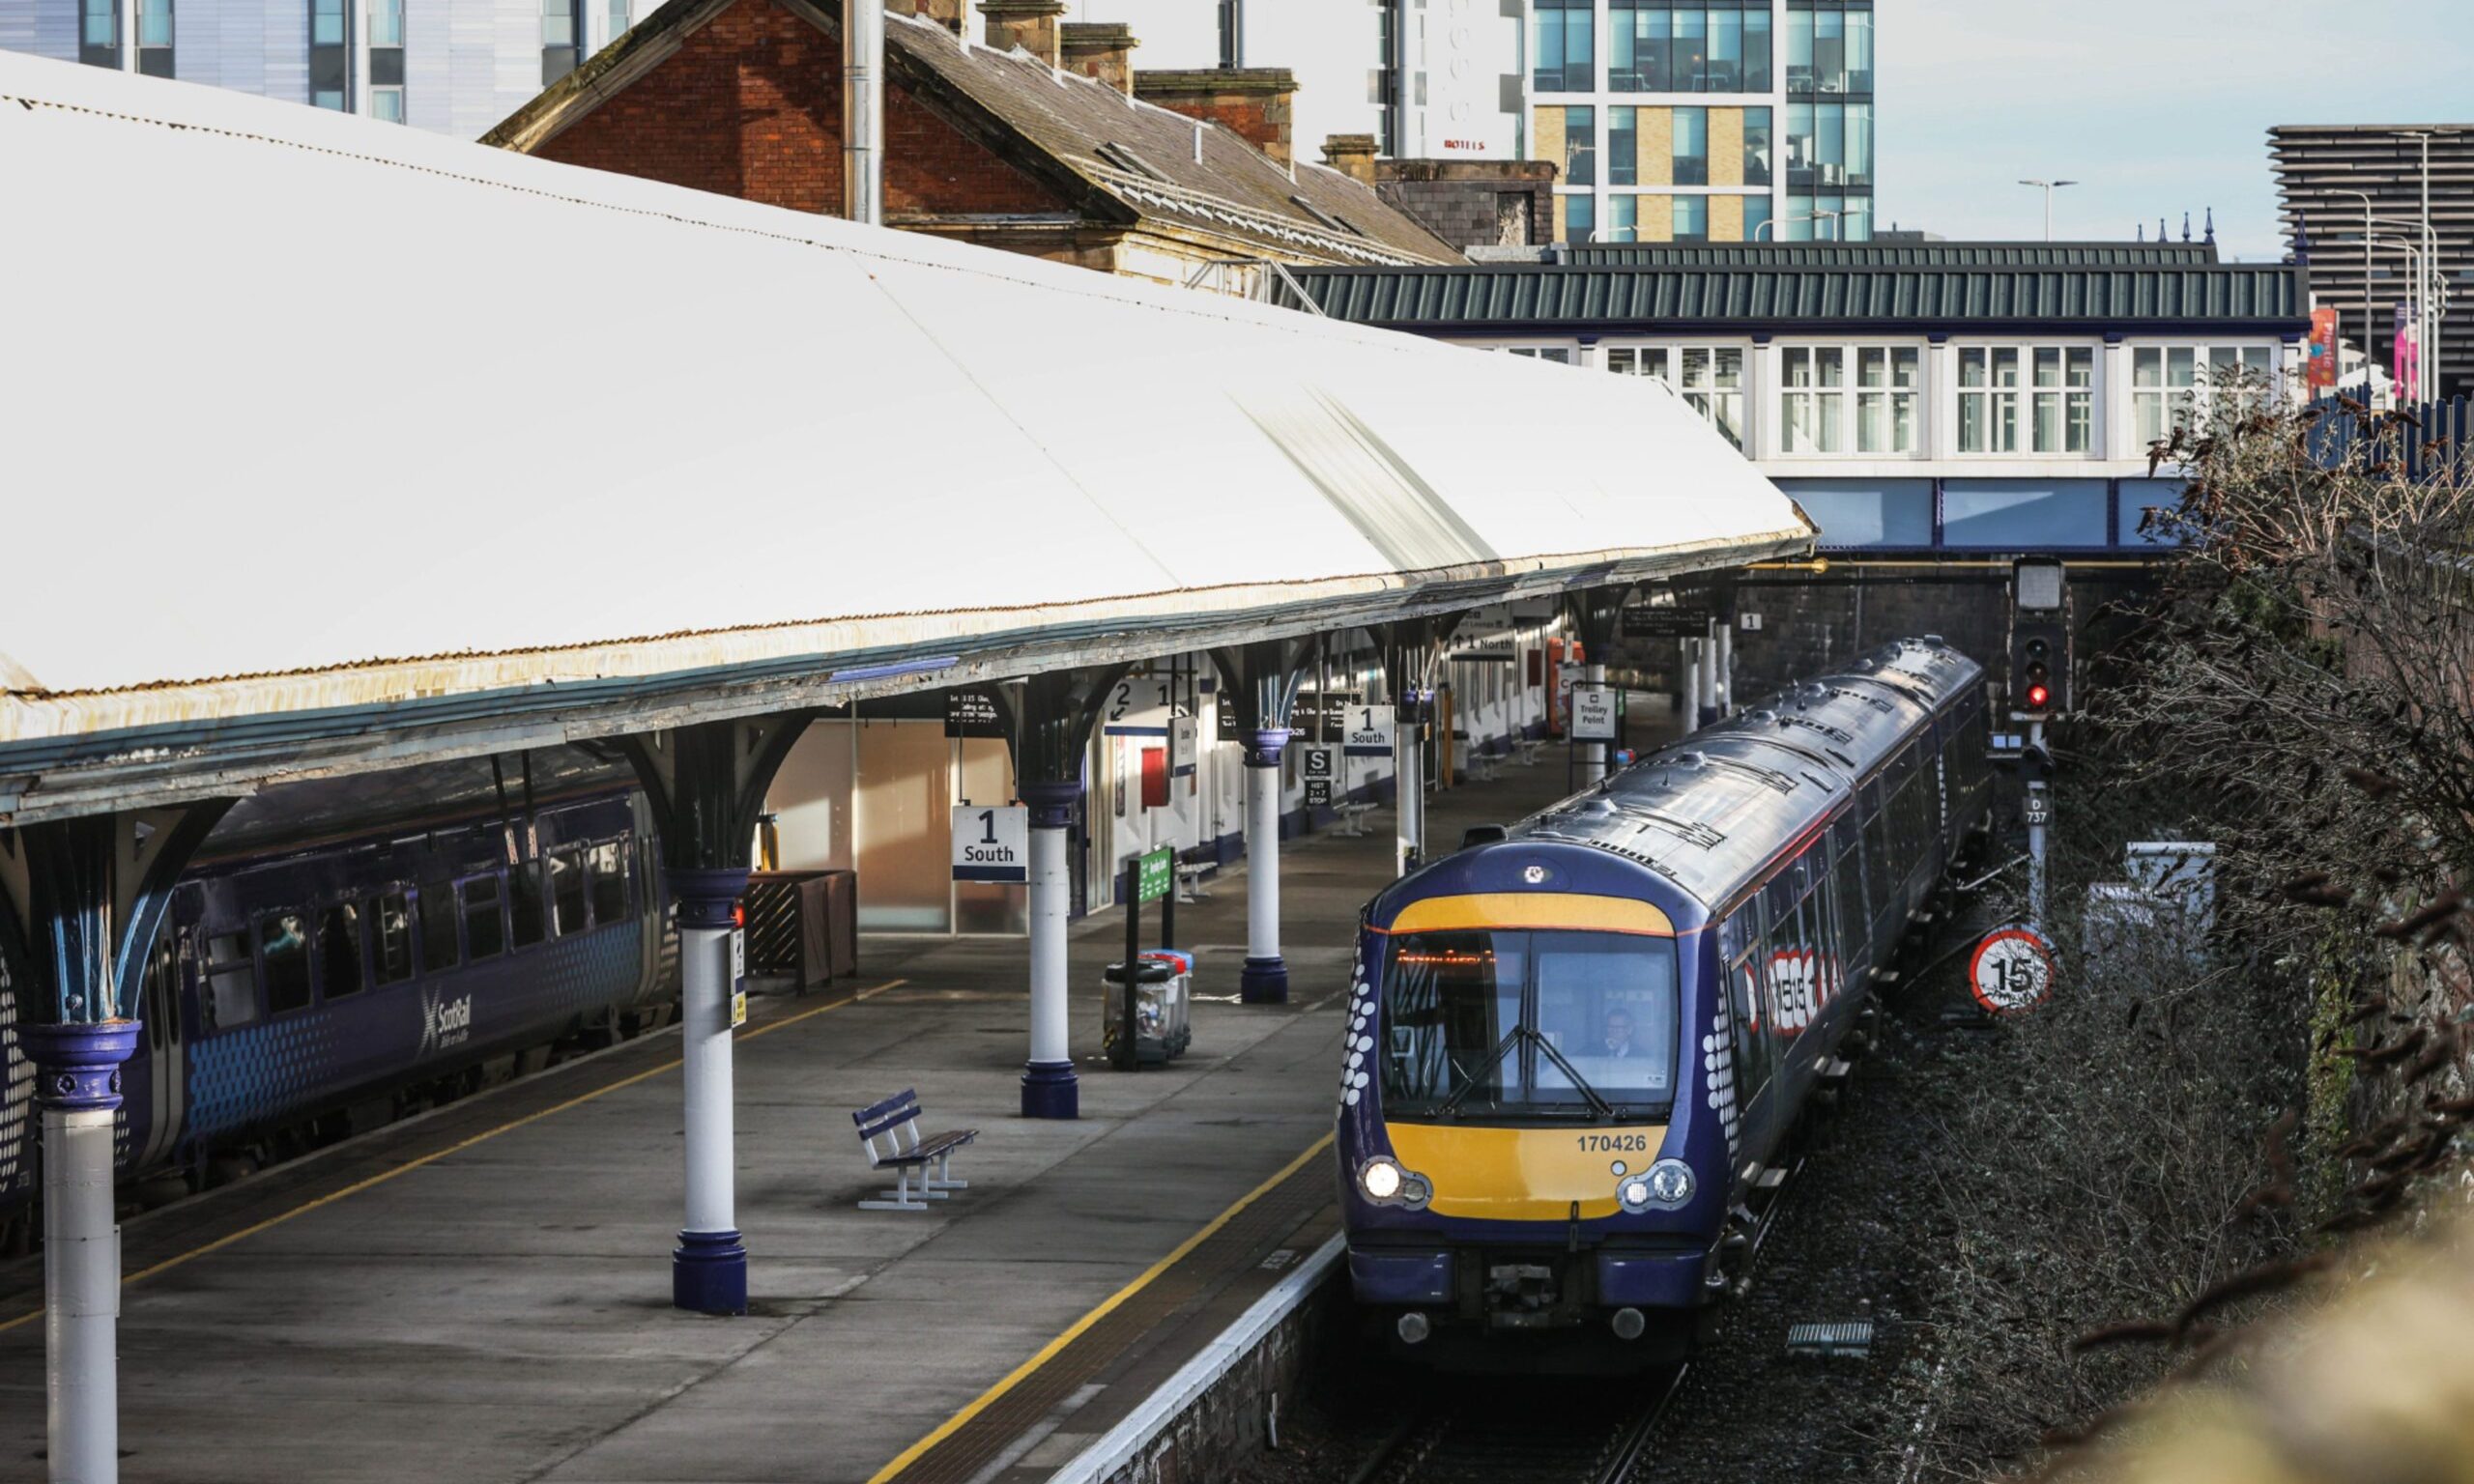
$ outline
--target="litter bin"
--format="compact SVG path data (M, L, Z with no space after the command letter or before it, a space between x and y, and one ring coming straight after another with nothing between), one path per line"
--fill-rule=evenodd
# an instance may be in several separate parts
M1137 962L1134 1010L1136 1022L1134 1048L1138 1064L1164 1064L1169 1056L1169 1019L1177 980L1175 965L1145 954ZM1103 1047L1112 1061L1120 1061L1126 1006L1124 962L1109 963L1104 971Z
M1171 967L1173 976L1167 985L1164 1040L1169 1058L1181 1055L1190 1047L1192 1036L1190 1019L1191 988L1194 965L1194 954L1185 950L1162 949L1147 951L1142 956L1146 961L1165 963Z

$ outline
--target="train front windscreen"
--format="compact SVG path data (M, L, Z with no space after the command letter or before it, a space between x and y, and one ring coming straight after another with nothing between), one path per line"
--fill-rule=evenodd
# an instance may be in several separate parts
M1672 939L1595 931L1535 930L1410 932L1391 939L1384 979L1383 1106L1387 1118L1640 1120L1663 1116L1675 1099L1677 952Z

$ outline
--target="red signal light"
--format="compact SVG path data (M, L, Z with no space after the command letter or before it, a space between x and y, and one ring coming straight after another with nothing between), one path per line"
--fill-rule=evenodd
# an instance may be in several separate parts
M2028 710L2043 710L2049 705L2051 694L2049 688L2040 684L2032 684L2028 688L2026 697Z

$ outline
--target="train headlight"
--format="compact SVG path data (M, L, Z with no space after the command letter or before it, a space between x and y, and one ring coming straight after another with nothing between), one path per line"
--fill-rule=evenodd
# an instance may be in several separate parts
M1404 1173L1397 1162L1379 1156L1368 1160L1361 1167L1358 1178L1362 1189L1368 1198L1379 1203L1388 1203L1398 1197L1404 1184Z
M1694 1179L1689 1166L1680 1159L1666 1158L1655 1162L1647 1173L1646 1182L1651 1199L1655 1204L1667 1207L1679 1207L1688 1202L1694 1191Z
M1411 1210L1424 1210L1433 1196L1431 1183L1421 1174L1410 1172L1404 1175L1399 1203Z

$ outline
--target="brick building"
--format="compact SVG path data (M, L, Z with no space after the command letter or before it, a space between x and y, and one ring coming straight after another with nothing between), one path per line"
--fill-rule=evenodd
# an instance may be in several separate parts
M1377 187L1382 195L1459 248L1533 246L1555 241L1555 165L1544 160L1386 159L1375 161Z
M887 16L883 197L887 223L1169 284L1206 279L1231 292L1251 292L1254 263L1402 267L1464 262L1461 254L1374 191L1370 177L1294 157L1286 74L1264 70L1204 77L1136 73L1129 63L1136 41L1123 27L1062 24L1063 0L987 0L984 41L967 38L956 0L924 0L921 14ZM809 212L838 212L842 197L841 80L838 6L800 0L675 0L485 135L485 144Z

